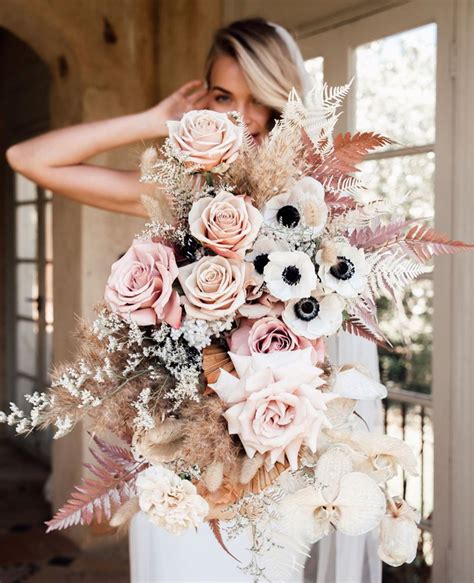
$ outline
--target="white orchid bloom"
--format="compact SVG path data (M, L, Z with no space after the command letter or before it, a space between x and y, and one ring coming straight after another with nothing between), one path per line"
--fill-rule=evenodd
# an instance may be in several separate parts
M387 390L384 385L374 380L368 371L359 365L345 364L337 370L332 390L342 397L359 400L370 400L379 398L381 399L387 397Z
M333 447L321 456L316 467L316 484L304 488L284 498L279 507L280 527L286 534L287 540L292 540L294 546L304 548L322 538L335 529L347 535L359 535L371 531L380 523L386 511L386 502L385 495L375 481L365 474L352 471L351 452L341 447Z
M359 451L365 455L367 459L357 465L356 469L368 474L379 483L385 482L397 474L397 466L400 466L408 473L413 476L418 476L417 465L417 461L413 451L408 444L401 440L392 436L384 435L380 435L364 432L356 432L351 435L351 440L350 445L357 451Z
M405 563L410 563L415 559L417 552L420 530L417 525L420 519L420 515L418 511L409 506L404 500L395 502L394 506L390 507L387 513L381 521L379 529L379 541L378 554L381 560L394 567L398 567Z

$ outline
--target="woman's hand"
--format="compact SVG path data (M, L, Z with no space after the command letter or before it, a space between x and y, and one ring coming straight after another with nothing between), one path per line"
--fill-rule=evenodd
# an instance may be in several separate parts
M199 80L194 80L187 83L156 105L143 113L147 120L149 125L154 128L157 136L167 136L168 132L166 124L167 120L180 120L183 114L194 109L205 109L208 103L209 93L203 82Z

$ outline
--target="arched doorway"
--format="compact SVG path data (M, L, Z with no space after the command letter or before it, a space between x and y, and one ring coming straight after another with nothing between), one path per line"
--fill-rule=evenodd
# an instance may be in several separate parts
M1 359L0 370L0 400L3 408L12 400L21 407L25 406L24 394L37 390L42 391L47 383L47 372L52 361L53 312L52 289L52 195L11 170L3 154L0 164L0 215L2 224L0 238L1 299L0 332ZM0 149L3 153L12 144L46 131L50 128L49 98L51 81L49 68L28 45L6 29L0 27L0 114L1 118ZM49 460L50 440L49 432L37 432L26 438L14 442L45 461Z

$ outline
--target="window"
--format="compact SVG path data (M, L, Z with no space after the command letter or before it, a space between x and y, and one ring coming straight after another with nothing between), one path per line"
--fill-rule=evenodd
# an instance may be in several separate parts
M9 400L17 403L22 408L28 408L23 395L37 391L43 391L48 383L48 372L52 363L52 342L54 326L53 315L53 266L52 243L52 193L44 190L19 174L14 174L13 188L10 213L13 219L9 235L11 254L9 261L9 277L5 278L7 296L10 300L7 342L9 355L7 380ZM34 432L21 444L44 459L49 458L49 448L50 436L48 432Z
M435 163L437 24L426 3L410 3L411 10L402 7L302 39L300 45L306 58L307 69L318 84L323 76L328 85L340 85L355 77L350 96L336 131L375 131L392 139L394 143L368 157L361 167L368 189L367 198L386 198L402 202L399 212L408 218L425 219L433 217L435 198ZM433 558L433 543L432 536L434 467L432 381L433 277L429 274L415 281L403 301L409 317L403 318L386 300L379 303L381 326L394 344L393 352L379 350L381 376L389 391L389 397L384 404L386 433L406 440L418 455L420 475L415 477L399 474L390 484L393 494L403 494L407 501L422 512L422 528L418 556L414 563L397 569L384 565L384 582L395 581L395 577L421 581L430 580Z

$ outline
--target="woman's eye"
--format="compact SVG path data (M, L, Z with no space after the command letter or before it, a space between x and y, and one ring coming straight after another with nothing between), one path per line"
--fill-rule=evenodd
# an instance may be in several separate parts
M230 101L230 97L229 96L224 94L220 94L220 95L215 96L215 101L218 103L227 103Z

